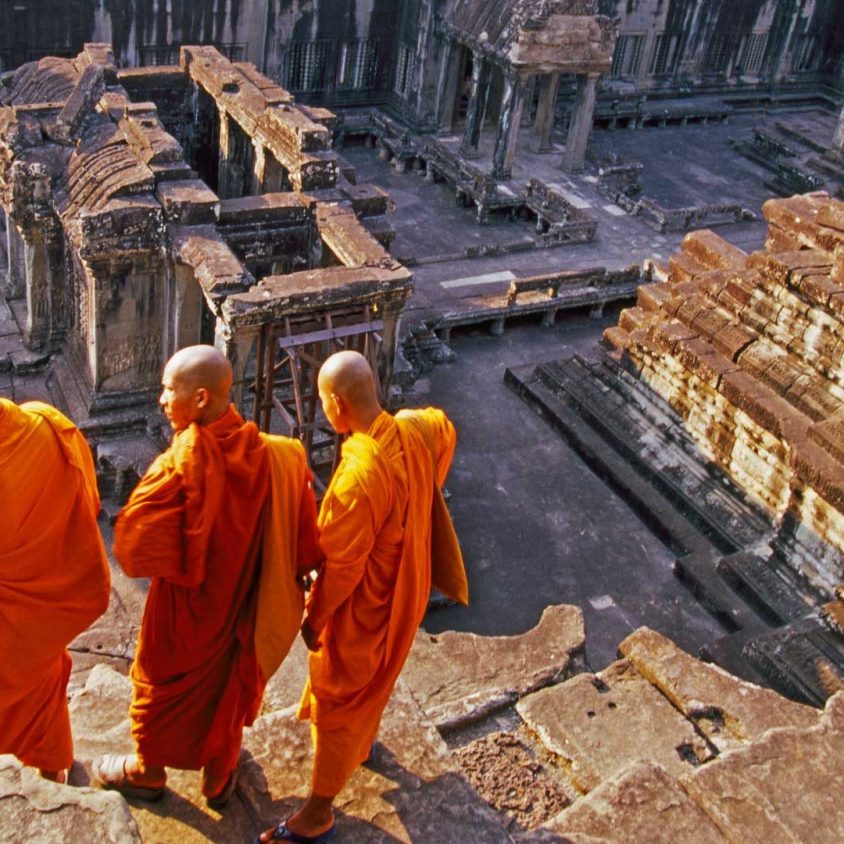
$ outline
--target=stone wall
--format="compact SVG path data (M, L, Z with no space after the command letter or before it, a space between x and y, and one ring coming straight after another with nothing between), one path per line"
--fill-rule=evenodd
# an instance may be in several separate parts
M827 593L844 579L841 563L844 546L844 451L841 446L844 420L844 204L820 193L768 201L763 209L768 225L766 248L748 255L706 229L686 236L681 250L661 270L662 282L640 288L636 307L623 311L618 326L608 329L604 337L645 381L679 413L706 457L724 469L751 497L765 506L794 540L810 545L819 538L838 553L799 555L801 574Z

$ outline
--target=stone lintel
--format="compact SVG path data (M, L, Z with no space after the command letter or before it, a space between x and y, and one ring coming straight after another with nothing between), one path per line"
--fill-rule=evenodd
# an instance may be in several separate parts
M167 181L157 185L156 196L162 204L166 221L185 225L194 225L211 224L216 223L219 198L205 183L198 179L179 181Z
M319 204L316 209L318 230L323 241L345 266L377 266L389 269L398 268L399 264L372 236L362 225L353 212L344 206Z
M214 226L194 226L171 228L173 254L176 260L193 268L196 277L207 297L218 297L225 294L244 292L254 282L254 278L243 266Z
M271 222L275 224L301 225L311 220L316 203L314 199L306 194L295 192L280 192L278 193L267 193L255 196L226 199L220 201L220 209L219 220L222 225L251 222Z
M270 276L263 279L247 292L229 296L222 310L227 322L234 326L257 324L279 317L333 309L346 305L377 303L385 298L407 299L412 290L411 273L403 268L390 270L374 267L351 268L345 267L332 267L297 272L282 276Z

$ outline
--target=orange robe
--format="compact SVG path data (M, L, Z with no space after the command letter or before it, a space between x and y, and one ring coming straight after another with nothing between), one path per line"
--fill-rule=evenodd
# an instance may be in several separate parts
M269 453L254 424L245 422L232 405L223 415L207 426L192 425L175 435L170 448L153 463L123 509L115 526L115 556L129 576L152 578L131 673L135 691L130 710L132 733L140 757L146 765L194 769L211 767L219 775L237 766L243 730L257 715L266 680L258 664L254 636L261 552L270 479Z
M73 750L66 695L71 662L65 647L107 609L110 591L110 572L97 521L99 503L93 459L84 437L66 417L48 405L33 401L20 406L0 398L0 753L13 753L25 764L47 770L64 770L73 764Z
M299 718L311 720L315 751L312 791L323 798L336 795L369 752L385 708L427 608L431 582L431 514L434 482L443 484L457 442L454 428L441 410L430 409L402 412L395 418L382 411L366 434L355 433L343 444L342 459L323 500L319 518L321 544L326 560L308 600L308 622L319 634L320 650L309 655L309 677L300 703Z

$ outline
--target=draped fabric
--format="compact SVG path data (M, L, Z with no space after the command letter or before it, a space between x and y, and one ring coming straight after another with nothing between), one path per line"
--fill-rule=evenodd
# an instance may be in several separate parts
M251 724L257 714L265 682L257 662L254 637L260 555L270 478L269 455L254 424L245 422L232 405L215 422L202 426L194 424L174 435L170 448L155 460L131 496L115 524L115 556L130 577L152 577L131 673L134 691L130 712L132 731L139 756L146 765L198 769L210 764L232 768L237 764L243 726Z
M106 554L96 521L100 506L91 451L78 429L56 409L36 401L19 406L0 398L0 753L13 753L26 764L48 770L62 770L72 766L73 753L66 694L71 662L65 647L107 609L110 590L110 575Z
M320 539L326 562L308 599L308 624L319 633L320 650L309 655L309 677L300 703L299 718L312 720L315 750L313 791L320 796L336 796L356 767L367 757L382 715L426 609L431 585L431 512L434 483L441 484L448 469L456 442L455 430L442 411L432 408L403 412L396 419L383 411L365 434L356 432L344 443L341 462L326 493L319 515Z

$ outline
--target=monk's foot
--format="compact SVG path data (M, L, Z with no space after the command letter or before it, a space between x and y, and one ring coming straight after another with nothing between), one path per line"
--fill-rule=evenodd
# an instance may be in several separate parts
M159 800L164 794L166 782L166 773L163 768L142 768L137 755L107 754L95 758L92 764L92 773L94 781L105 789L115 790L127 797L151 801Z
M39 774L43 779L62 784L67 784L68 780L68 772L66 769L58 770L39 769Z
M226 805L233 794L237 784L239 768L235 768L229 774L222 784L212 782L203 769L201 784L201 789L206 798L206 803L209 808L219 811Z
M267 842L284 841L294 842L294 844L324 844L337 834L337 827L332 818L330 826L321 833L313 834L306 834L294 831L287 825L292 818L287 821L282 821L275 827L262 833L254 840L253 844L267 844Z

